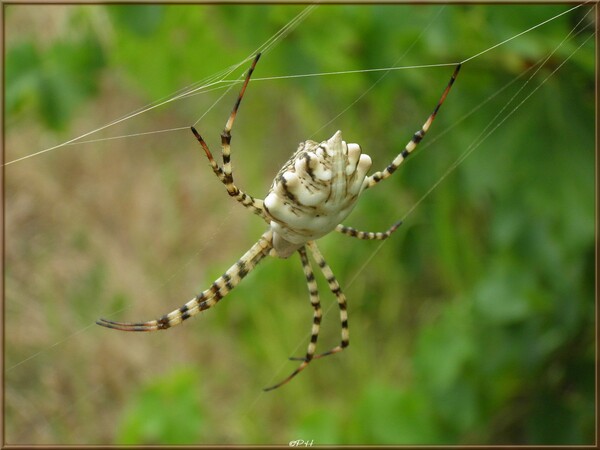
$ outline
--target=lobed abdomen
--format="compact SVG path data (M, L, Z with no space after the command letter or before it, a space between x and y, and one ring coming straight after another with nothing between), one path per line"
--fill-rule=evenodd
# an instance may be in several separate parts
M358 144L348 144L342 140L341 132L337 131L330 139L319 144L313 141L305 141L276 177L268 194L264 201L265 210L272 219L271 228L274 234L274 247L280 257L286 257L309 241L315 240L329 233L345 218L350 214L363 187L366 174L372 165L369 155L362 155Z

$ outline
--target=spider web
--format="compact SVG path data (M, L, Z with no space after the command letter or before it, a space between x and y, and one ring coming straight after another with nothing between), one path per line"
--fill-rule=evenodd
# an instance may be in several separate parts
M64 142L9 161L4 164L6 170L17 164L26 164L28 160L61 149L74 149L76 145L86 144L158 134L187 131L189 124L178 127L136 132L94 139L95 134L170 104L205 94L220 93L215 101L203 110L203 114L193 120L193 124L199 123L218 105L224 102L228 106L242 79L244 72L256 51L262 51L266 59L282 40L292 35L297 27L302 26L303 21L309 20L316 7L312 5L307 7L262 45L242 60L231 66L196 83L119 118ZM434 185L405 212L402 219L406 219L444 180L494 133L503 126L508 119L527 102L529 98L561 68L587 41L582 43L541 81L535 81L535 76L563 44L580 32L580 20L555 50L497 91L485 101L490 101L514 83L521 83L519 89L510 98L475 139L471 141L455 161L438 179ZM369 68L331 72L292 74L255 77L252 82L271 83L276 80L292 80L298 78L331 77L373 72L380 72L383 78L392 72L402 70L421 70L454 65L457 61L416 66L401 66L403 53L391 67ZM469 63L491 51L566 14L571 13L584 5L577 5L475 54L464 60L463 72L469 70ZM435 136L428 136L413 158L418 158L422 152L478 111L485 103L481 104L455 121L452 126L436 131ZM92 327L92 323L21 360L5 370L12 371L40 355L56 348ZM371 85L362 95L317 129L313 130L306 138L321 136L323 129L340 118L348 110L379 84L380 78ZM351 286L387 241L383 241L374 248L370 258L358 267L350 279L341 281L347 293ZM168 277L162 284L167 284L192 262L191 258ZM274 370L273 382L287 370L287 363L282 363L278 370ZM443 12L442 6L421 33L426 33L433 25L437 16ZM230 217L235 204L225 214L222 224ZM296 351L301 351L305 340L300 340ZM110 313L131 310L131 305ZM262 394L249 407L249 414ZM67 407L62 416L70 413ZM96 389L89 392L90 396L96 393ZM166 310L176 305L165 306ZM202 253L200 248L195 255ZM518 97L523 92L525 97ZM396 156L393 152L388 156Z

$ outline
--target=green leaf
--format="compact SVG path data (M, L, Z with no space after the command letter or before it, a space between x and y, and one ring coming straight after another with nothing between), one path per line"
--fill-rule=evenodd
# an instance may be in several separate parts
M28 102L33 101L39 84L39 76L38 67L40 63L40 55L34 44L30 41L23 41L7 49L5 60L5 113L9 117L19 111Z

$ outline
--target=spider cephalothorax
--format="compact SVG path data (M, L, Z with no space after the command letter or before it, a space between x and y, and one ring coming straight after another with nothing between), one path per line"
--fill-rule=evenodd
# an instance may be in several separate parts
M366 176L371 166L371 157L362 153L358 144L348 144L342 140L342 134L338 130L329 140L319 143L308 140L300 144L299 148L278 173L264 201L246 194L235 185L231 164L231 130L240 104L260 55L258 54L251 65L231 114L221 135L223 164L219 166L199 133L192 126L192 131L203 148L213 172L225 186L229 195L269 223L269 228L246 253L207 289L183 305L158 319L145 322L127 323L101 319L96 323L106 327L126 331L152 331L170 328L215 305L268 255L285 258L297 251L302 264L313 312L313 322L310 341L305 356L293 359L303 361L287 378L266 390L274 389L286 383L306 367L312 360L341 351L349 345L348 317L345 297L335 276L318 249L315 240L334 230L359 239L386 239L398 228L401 222L396 223L385 232L365 232L340 224L352 210L360 193L390 176L410 154L425 135L447 95L460 69L460 63L456 68L434 111L405 147L384 170ZM336 297L340 311L341 331L341 343L328 351L315 355L322 314L317 284L306 250L308 248L324 276L330 290Z
M275 178L268 194L264 200L264 210L271 219L270 226L273 233L273 245L279 257L286 258L309 241L315 240L329 233L348 216L364 186L365 177L372 164L371 159L368 155L362 153L359 145L343 141L341 131L337 131L329 140L318 143L309 140L301 143L297 151Z

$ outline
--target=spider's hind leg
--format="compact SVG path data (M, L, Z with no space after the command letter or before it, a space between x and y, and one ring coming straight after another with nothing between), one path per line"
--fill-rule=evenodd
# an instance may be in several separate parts
M225 186L229 194L244 206L262 217L269 222L263 208L263 200L255 198L239 189L235 184L233 178L231 162L231 150L230 146L231 138L231 131L242 99L254 69L260 57L259 52L254 59L252 64L246 76L245 80L229 118L221 135L221 139L223 166L221 167L216 162L205 141L195 128L191 127L193 133L203 149L214 173Z
M384 232L367 232L358 230L354 228L345 226L341 224L337 225L335 231L348 236L353 237L360 239L367 240L384 240L391 236L392 233L401 226L403 222L402 220L397 222Z
M443 103L452 87L462 65L458 64L455 69L433 112L432 112L423 125L420 130L417 131L402 151L385 169L365 178L364 185L364 189L370 188L393 174L397 169L419 144L429 129Z

